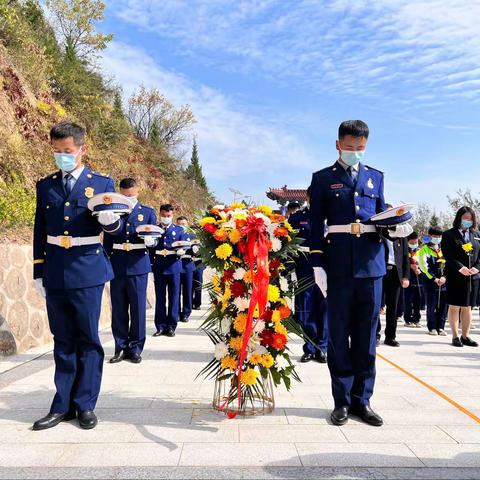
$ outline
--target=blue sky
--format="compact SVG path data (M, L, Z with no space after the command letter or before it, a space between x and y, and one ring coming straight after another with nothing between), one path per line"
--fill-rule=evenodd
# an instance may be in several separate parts
M440 210L447 209L447 197L460 188L480 192L480 37L478 33L480 1L448 0L235 0L107 0L106 20L101 29L114 33L115 39L103 55L102 69L122 86L127 97L141 84L157 88L176 104L190 104L198 122L195 127L203 169L210 187L221 200L231 201L230 186L263 203L267 187L287 185L296 189L308 186L313 172L336 161L335 141L338 124L344 119L361 118L369 123L371 134L365 162L385 172L385 194L388 202L426 202Z

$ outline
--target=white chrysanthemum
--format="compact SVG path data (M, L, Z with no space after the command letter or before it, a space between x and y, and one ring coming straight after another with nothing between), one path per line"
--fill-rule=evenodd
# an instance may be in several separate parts
M275 366L278 371L280 371L286 369L289 365L289 363L287 359L282 355L278 355L276 358L275 362Z
M215 209L221 210L225 209L225 205L222 205L218 204L220 205L216 205L212 208Z
M228 334L230 331L232 323L232 320L229 318L223 318L220 322L220 324L219 329L221 334L224 335Z
M207 267L204 271L203 276L203 280L205 284L211 283L212 280L216 273L216 272L213 268L209 267Z
M231 219L223 224L223 228L228 229L234 229L236 225L235 224L234 220Z
M289 289L289 283L287 278L285 277L280 277L279 286L280 284L280 289L284 292L288 291Z
M265 322L263 321L258 321L253 330L254 332L254 333L258 334L262 332L265 328Z
M275 237L272 237L271 240L272 246L272 250L273 252L277 252L281 250L282 246L281 240Z
M228 351L228 346L223 342L221 342L215 345L215 353L214 355L217 360L221 360L223 357L227 355Z
M233 303L240 313L248 309L250 301L249 298L242 297L238 297L233 300Z
M240 267L235 270L233 277L236 280L242 280L246 272L246 271L244 268Z

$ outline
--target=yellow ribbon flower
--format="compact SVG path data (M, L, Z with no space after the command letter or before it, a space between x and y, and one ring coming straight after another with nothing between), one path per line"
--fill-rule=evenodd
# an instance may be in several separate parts
M471 242L470 242L463 245L462 244L462 248L467 254L473 251L473 246Z

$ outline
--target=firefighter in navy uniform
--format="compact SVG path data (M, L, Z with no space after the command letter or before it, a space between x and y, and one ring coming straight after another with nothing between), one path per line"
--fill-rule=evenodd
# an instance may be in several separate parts
M120 193L128 197L134 205L130 214L125 218L121 231L115 236L106 234L104 240L104 247L111 261L115 276L110 285L112 309L112 332L115 342L115 354L108 362L116 364L126 358L133 363L140 363L146 337L146 308L148 275L151 271L151 264L147 246L150 239L148 237L143 240L136 234L136 228L141 225L156 225L156 214L153 208L138 202L138 187L136 181L132 178L123 178L120 183Z
M303 347L304 354L301 358L302 363L316 360L321 363L326 363L327 359L328 332L327 319L327 301L314 281L313 269L310 260L310 211L308 206L290 215L289 222L294 229L298 230L298 237L304 240L300 248L300 253L295 262L296 279L303 291L295 295L295 317L308 337L312 342L306 342ZM307 188L307 202L310 202L310 188ZM309 284L311 285L305 288Z
M37 183L37 202L35 218L33 246L34 260L34 277L38 291L45 296L49 323L54 340L55 378L56 392L49 414L35 423L32 429L39 430L55 427L60 422L73 419L78 415L80 427L87 429L94 428L98 422L94 412L101 385L104 353L98 334L98 326L104 285L113 278L112 267L100 241L101 230L113 234L120 231L123 222L118 214L106 209L95 218L87 207L89 199L98 193L114 192L114 182L110 177L94 173L81 162L86 151L85 130L76 124L64 122L53 127L49 133L58 171Z
M378 426L383 424L383 419L370 408L370 399L373 393L375 377L376 329L381 300L382 278L386 272L384 245L376 226L370 222L370 218L386 209L383 188L383 173L361 163L365 150L369 133L368 126L360 120L345 121L340 125L336 147L339 152L339 159L335 164L313 174L311 186L311 257L316 282L326 295L328 287L328 326L329 330L328 359L335 407L331 414L332 424L342 425L347 422L349 414L357 415L368 424ZM412 232L411 225L398 225L385 234L392 238L404 237ZM325 238L325 220L328 233Z
M190 248L186 249L185 254L181 257L182 263L182 269L180 277L180 307L179 320L182 322L187 323L192 312L193 292L193 282L194 272L196 267L193 258L193 253L191 245ZM184 216L177 217L177 225L181 227L184 231L185 237L185 241L192 242L196 237L194 233L188 228L188 219Z

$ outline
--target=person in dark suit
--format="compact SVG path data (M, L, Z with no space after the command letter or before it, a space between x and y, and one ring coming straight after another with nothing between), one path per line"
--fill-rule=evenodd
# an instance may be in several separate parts
M444 233L442 241L443 253L446 262L445 269L447 289L447 302L449 306L448 318L452 333L452 345L459 347L468 346L477 347L478 343L468 337L472 318L472 307L476 305L478 294L480 278L480 235L476 230L477 225L475 211L469 207L464 206L457 211L452 228ZM458 330L459 320L461 321L462 334L460 338Z
M410 269L408 251L408 241L404 238L396 239L393 241L383 237L385 248L385 258L387 269L386 274L383 279L383 286L385 297L386 311L385 344L394 347L399 347L400 345L396 339L397 319L397 312L399 300L402 289L408 288L409 284ZM379 319L377 329L377 339L380 334L381 327L380 318Z

